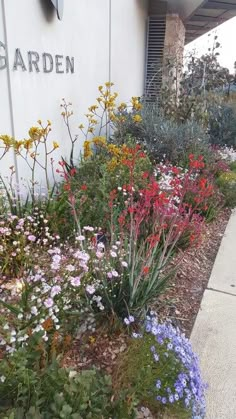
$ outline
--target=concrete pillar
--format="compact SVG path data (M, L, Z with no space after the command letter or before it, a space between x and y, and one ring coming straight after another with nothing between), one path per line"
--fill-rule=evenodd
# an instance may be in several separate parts
M185 28L183 23L178 14L172 14L168 12L168 3L165 1L149 0L149 11L148 32L147 43L146 66L146 86L145 91L146 97L150 100L155 100L159 93L162 86L165 85L178 88L181 75L183 60L183 55L185 39Z
M185 27L180 17L176 14L166 14L166 26L164 46L163 57L163 67L162 84L170 87L172 86L177 91L179 86L180 78L181 80L183 62L183 58L185 39Z

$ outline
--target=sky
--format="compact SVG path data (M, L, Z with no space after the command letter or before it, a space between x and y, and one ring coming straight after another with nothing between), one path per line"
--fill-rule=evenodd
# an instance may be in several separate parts
M218 58L221 65L225 67L229 68L230 72L234 73L234 63L236 60L236 50L235 46L236 32L236 17L231 19L220 25L216 28L209 32L212 36L209 36L206 34L200 37L196 40L187 45L185 49L187 53L192 50L195 50L197 55L201 55L208 52L208 48L212 48L214 35L218 36L217 42L218 40L221 46L218 50L220 54Z

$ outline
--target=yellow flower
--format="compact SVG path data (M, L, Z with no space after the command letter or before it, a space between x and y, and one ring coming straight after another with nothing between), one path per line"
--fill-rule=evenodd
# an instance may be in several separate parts
M24 147L27 151L31 148L33 144L33 140L31 139L27 139L29 140L24 140Z
M127 104L123 102L119 104L121 105L118 106L118 111L120 111L120 112L126 109L127 108Z
M24 145L24 141L20 140L20 141L15 140L14 143L14 147L15 151L19 152L20 148Z
M138 111L142 109L142 103L141 105L140 101L138 97L132 97L131 100L132 105L133 109L137 110Z
M115 169L119 164L119 163L116 157L114 157L108 162L107 167L108 171L112 171L111 172L115 170Z
M90 112L95 112L95 111L98 107L99 106L95 104L95 105L90 106L88 109Z
M105 146L106 144L106 138L101 136L97 136L99 137L94 137L92 141L93 141L93 143L97 146Z
M91 133L95 132L94 131L94 128L90 127L89 129L88 127L88 132Z
M4 146L8 149L12 146L15 140L14 139L14 138L7 135L1 135L0 138L0 140L2 140L4 144Z
M36 140L40 140L40 139L42 136L42 129L38 127L31 127L29 131L29 135L31 139Z
M53 141L53 148L55 149L59 148L59 144L57 142Z
M84 129L84 125L82 124L80 124L79 127L79 129L82 129L80 130Z
M86 140L83 145L84 151L84 158L86 159L93 155L90 145L90 141Z
M121 153L121 151L119 147L113 144L109 144L108 147L108 151L112 154L113 154L118 157Z
M105 85L108 89L109 88L113 86L115 84L111 82L106 82Z
M139 115L134 115L133 117L133 121L137 123L140 123L142 121L142 117Z

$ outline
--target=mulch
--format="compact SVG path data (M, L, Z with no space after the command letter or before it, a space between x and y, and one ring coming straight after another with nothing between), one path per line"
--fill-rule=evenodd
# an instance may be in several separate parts
M201 242L199 246L185 250L183 254L183 258L175 278L171 281L167 289L154 306L155 310L161 319L169 318L175 326L177 326L189 337L191 333L196 317L198 313L203 295L208 283L217 253L231 213L230 209L224 209L219 214L217 218L212 222L206 225Z

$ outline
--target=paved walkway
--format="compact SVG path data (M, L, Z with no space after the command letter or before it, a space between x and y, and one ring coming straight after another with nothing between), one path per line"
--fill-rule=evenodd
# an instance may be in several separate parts
M207 288L204 294L200 310L197 317L193 330L191 338L194 350L199 354L203 376L209 387L207 394L207 419L236 419L236 211L231 216L215 262Z

